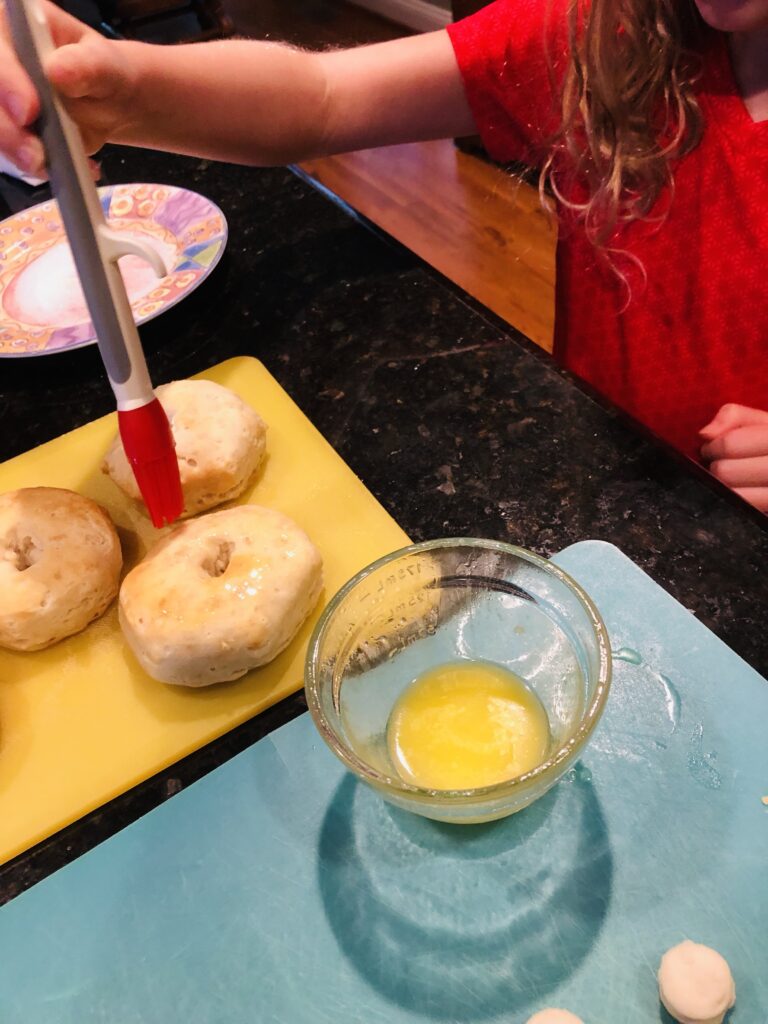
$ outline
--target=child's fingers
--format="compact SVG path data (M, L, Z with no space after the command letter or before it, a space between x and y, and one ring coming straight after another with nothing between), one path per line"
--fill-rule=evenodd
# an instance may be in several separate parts
M768 421L764 424L736 427L720 435L713 440L704 444L701 449L702 458L707 461L718 459L738 459L764 455L768 455Z
M36 119L39 113L39 101L35 90L28 76L19 63L9 42L0 39L0 104L14 124L20 127L28 125Z
M21 170L35 176L41 176L45 161L43 148L39 139L31 133L20 128L12 122L6 113L0 110L0 152L4 154Z
M715 460L709 467L711 473L728 486L733 488L758 487L768 486L768 455L758 457Z
M725 432L734 428L753 424L768 423L768 412L733 403L728 403L722 406L712 421L699 431L701 437L706 441L711 441Z
M13 44L4 3L0 0L0 104L8 113L12 121L21 127L29 125L35 121L40 112L39 99L31 81L18 60ZM62 10L59 6L46 1L43 6L55 44L60 47L79 43L95 34L82 23Z
M25 140L11 154L11 159L18 168L31 176L41 178L47 178L45 151L39 138L31 135L26 135Z
M22 129L33 123L40 114L39 99L32 83L19 62L14 49L8 24L5 4L0 0L0 149L19 169L38 177L46 177L44 151L40 139ZM80 57L65 56L63 61L65 78L68 71L72 75L78 64L82 64L87 77L99 76L101 70L99 62L91 59L92 40L101 38L80 22L63 11L56 5L44 0L44 7L55 42L63 45L67 51L80 50ZM52 58L55 67L58 61L55 53ZM72 76L77 80L77 72ZM94 148L101 144L102 138Z
M753 488L734 488L736 493L759 510L768 514L768 487L755 487Z
M49 27L54 43L58 47L77 42L92 31L82 22L62 9L58 4L44 0L44 8Z
M19 68L16 74L13 67L2 67L4 61L0 60L0 95L3 108L13 123L20 127L28 126L36 120L40 111L39 101L36 91L24 72Z

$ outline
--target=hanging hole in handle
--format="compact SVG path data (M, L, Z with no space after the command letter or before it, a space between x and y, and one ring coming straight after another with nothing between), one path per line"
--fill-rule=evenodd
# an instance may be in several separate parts
M124 255L134 255L146 261L154 270L158 278L165 278L171 272L160 252L150 244L122 233L117 232L106 226L100 226L98 230L103 252L108 261L115 262Z

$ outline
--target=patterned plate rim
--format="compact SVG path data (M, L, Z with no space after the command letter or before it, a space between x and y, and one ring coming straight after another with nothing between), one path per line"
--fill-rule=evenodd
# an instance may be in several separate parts
M197 280L159 309L134 319L137 327L162 315L185 299L201 285L211 274L221 260L228 242L229 228L227 219L219 205L205 195L180 185L164 184L153 182L127 182L98 186L99 201L110 195L118 188L168 188L197 197L208 203L212 211L220 216L223 227L221 238L214 257ZM62 354L94 345L97 341L95 333L92 337L63 347L29 351L7 352L0 350L0 359L18 359L42 357ZM14 220L22 213L29 213L57 200L53 196L32 206L19 210L0 221L0 227ZM0 325L2 315L0 309Z

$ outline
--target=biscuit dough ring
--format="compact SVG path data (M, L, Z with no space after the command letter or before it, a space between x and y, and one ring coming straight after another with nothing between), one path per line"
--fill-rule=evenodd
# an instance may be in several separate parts
M144 560L127 575L120 590L119 613L124 636L144 670L160 682L190 686L201 686L235 679L275 658L289 643L317 601L322 587L322 558L313 543L295 523L280 512L255 505L243 505L209 514L179 525L150 551Z
M19 651L34 651L44 649L77 632L102 615L117 594L122 561L120 542L112 521L104 510L92 500L69 490L50 487L31 487L0 494L0 646Z
M184 500L183 517L195 515L240 496L265 456L267 426L256 411L231 390L214 382L200 379L176 381L156 388L156 393L169 419L177 456ZM105 457L102 469L125 494L143 505L140 493L118 434Z

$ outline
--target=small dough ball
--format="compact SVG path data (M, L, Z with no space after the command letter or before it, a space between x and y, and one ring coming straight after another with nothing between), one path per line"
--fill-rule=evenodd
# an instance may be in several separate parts
M322 585L322 562L320 554L304 532L283 513L255 505L244 505L210 514L180 525L151 550L145 559L127 575L120 590L119 613L124 636L146 673L161 682L198 687L235 679L273 659L287 646L317 601Z
M736 996L735 984L727 962L718 952L704 945L687 940L667 951L662 958L658 974L659 989L661 1002L670 1014L681 1024L721 1024L727 1011L734 1005Z
M563 1009L551 1008L547 1008L536 1013L526 1024L583 1024L580 1018L569 1011Z
M267 426L255 410L228 388L207 380L180 380L158 387L156 393L169 419L177 454L184 501L184 516L195 515L236 497L242 493L265 455ZM118 434L107 454L102 468L125 494L139 502L142 498Z
M117 593L122 560L119 538L107 513L95 502L70 490L48 487L33 487L0 494L0 646L20 651L41 650L81 630L103 614Z

